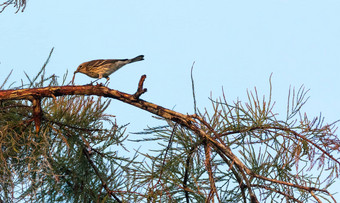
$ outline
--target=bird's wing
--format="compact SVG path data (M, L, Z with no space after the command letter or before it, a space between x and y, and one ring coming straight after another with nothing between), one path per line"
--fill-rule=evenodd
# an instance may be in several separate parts
M110 64L115 63L119 61L125 61L129 59L100 59L98 60L94 60L87 62L86 66L89 67L95 67L102 66L106 64Z

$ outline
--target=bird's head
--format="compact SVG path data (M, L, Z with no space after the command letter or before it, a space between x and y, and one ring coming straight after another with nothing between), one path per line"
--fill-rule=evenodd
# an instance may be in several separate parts
M74 73L75 74L79 72L83 72L84 70L84 63L83 63L79 65Z
M79 65L74 73L72 80L72 84L74 84L75 74L79 72L82 73L84 72L84 66L85 68L84 63L83 63Z

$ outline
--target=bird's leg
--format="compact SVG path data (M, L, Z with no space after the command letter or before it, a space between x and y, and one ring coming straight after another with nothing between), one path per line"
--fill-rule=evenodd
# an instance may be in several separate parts
M109 79L111 78L107 77L105 78L107 79L104 85L105 86L107 86L109 83Z
M89 82L89 85L93 85L94 83L100 79L99 77L97 80L96 78L96 80L91 82L90 84Z

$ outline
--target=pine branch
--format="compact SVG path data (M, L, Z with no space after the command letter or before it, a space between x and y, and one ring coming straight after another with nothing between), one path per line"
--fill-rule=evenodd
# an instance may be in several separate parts
M203 140L206 146L206 161L210 161L209 154L212 148L231 169L239 183L239 186L242 192L242 196L245 202L246 200L245 190L247 190L251 202L259 202L253 190L254 190L251 180L254 178L307 191L318 201L317 196L315 196L314 191L324 192L331 196L327 190L304 186L270 178L259 175L255 173L242 162L232 151L228 144L224 143L221 137L233 134L252 131L265 128L266 124L260 124L246 128L237 128L240 130L234 130L227 132L219 133L215 130L214 126L205 121L201 116L195 115L186 115L140 99L140 97L147 91L142 87L146 77L144 74L140 80L138 85L137 92L133 94L124 93L101 85L69 86L46 87L40 88L12 90L0 90L0 101L9 100L29 100L38 101L44 98L54 98L69 95L95 95L118 100L144 110L168 120L170 120L181 126L186 128ZM247 105L249 112L242 111L246 114L257 114L258 119L264 119L260 106L257 93L254 95L248 93L249 99L253 100L255 106ZM299 138L305 140L321 151L332 160L339 164L339 162L329 153L297 133L289 129L284 129L280 127L271 126L271 129L275 129L279 130L288 131ZM189 199L187 184L188 176L187 172L190 167L190 155L188 156L185 175L183 183L183 188L185 192L185 197L188 202ZM212 188L211 194L217 193L214 184L210 163L207 162L206 166L208 170L208 174ZM37 113L33 113L36 124L39 123L39 116L41 115L37 109ZM267 114L270 110L270 106L268 103ZM106 186L105 182L101 179L104 187ZM97 175L100 173L94 168ZM34 108L39 107L35 103ZM254 111L249 111L254 107ZM258 122L255 120L252 122ZM107 187L105 190L109 190ZM89 161L92 166L91 161Z

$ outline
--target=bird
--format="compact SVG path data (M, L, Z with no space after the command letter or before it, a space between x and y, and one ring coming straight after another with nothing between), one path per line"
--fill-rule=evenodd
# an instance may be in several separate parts
M107 81L110 79L109 76L110 75L125 65L131 63L144 60L144 55L140 55L136 57L131 59L99 59L86 62L80 64L77 68L75 72L72 81L73 84L74 78L76 73L82 73L90 77L94 78L98 78L97 80L101 79L103 77L107 79Z

